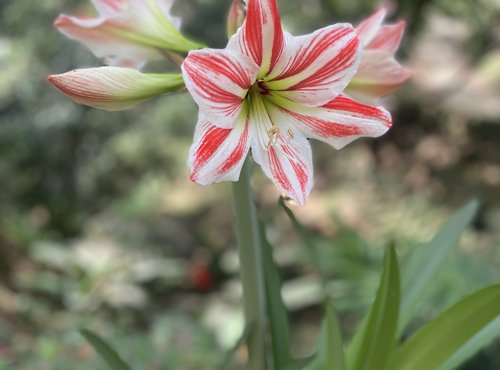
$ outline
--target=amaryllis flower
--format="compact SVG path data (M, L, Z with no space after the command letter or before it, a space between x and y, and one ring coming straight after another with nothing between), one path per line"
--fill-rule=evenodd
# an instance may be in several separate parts
M385 25L383 23L386 13L386 9L381 9L369 17L358 26L357 30L359 38L365 46L359 69L357 73L349 85L347 90L351 96L365 100L382 97L389 94L413 76L413 72L410 70L401 66L395 59L395 54L399 46L404 33L405 26L405 22L401 21L395 24Z
M172 51L185 52L202 46L187 39L178 31L180 20L169 13L174 0L91 0L99 14L97 18L79 17L60 15L54 22L55 26L65 35L86 45L97 57L105 58L107 63L117 66L140 69L146 61L161 57L162 53Z
M223 50L207 49L190 52L182 67L186 86L199 107L199 119L189 160L192 180L204 185L225 180L237 181L245 158L250 149L254 159L280 190L302 206L313 185L313 171L311 149L308 138L324 141L339 149L355 139L363 136L376 137L386 132L391 124L391 116L386 110L357 103L342 93L356 72L360 61L362 48L356 32L350 24L338 24L321 29L311 34L295 37L283 31L275 0L248 0L246 21Z

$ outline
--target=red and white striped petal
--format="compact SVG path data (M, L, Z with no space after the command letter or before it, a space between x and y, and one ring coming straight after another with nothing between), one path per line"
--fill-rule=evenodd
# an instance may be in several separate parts
M358 35L360 39L365 47L365 50L375 50L384 51L390 54L394 54L397 50L399 46L404 33L405 22L401 21L395 24L387 25L383 25L383 22L386 15L386 10L383 8L373 14L360 24L357 28Z
M356 72L359 64L361 53L361 46L356 33L350 24L338 24L324 28L306 36L294 37L288 34L285 49L278 63L272 72L265 80L266 87L294 101L311 106L320 106L330 101L342 92Z
M369 101L366 99L376 99L388 95L408 80L414 76L412 71L400 65L393 57L384 51L370 50L366 50L363 55L361 64L357 74L351 81L346 90L350 95L364 101Z
M182 65L183 76L188 90L199 107L201 114L218 127L231 128L241 112L244 100L250 88L256 80L259 67L248 58L236 52L230 50L202 49L204 50L191 51Z
M241 0L232 0L232 2L228 13L226 25L226 30L229 39L233 36L243 24L245 16L244 6Z
M382 26L385 17L387 12L385 8L381 8L366 19L356 28L359 38L363 44L365 46L369 45L376 36Z
M49 81L62 92L72 99L79 103L101 109L113 111L128 109L154 96L180 89L184 85L181 74L170 75L166 74L160 75L144 74L133 69L113 67L99 67L97 68L79 69L74 71L48 77Z
M161 56L160 52L154 48L128 41L117 36L116 30L125 28L123 22L120 20L112 18L82 18L64 15L60 15L54 22L55 27L61 32L68 37L84 44L99 58L107 58L110 64L116 66L127 66L131 64L142 66L146 60L157 58ZM129 62L125 65L121 64L124 58Z
M200 114L195 133L194 142L190 150L189 159L190 176L191 180L202 185L207 185L222 181L238 181L242 167L250 147L250 130L252 129L248 123L248 115L242 114L232 129L221 128L212 123Z
M252 154L254 159L261 167L263 171L284 194L300 205L304 205L307 197L313 187L313 169L311 148L309 142L295 127L292 122L279 120L279 111L271 104L266 104L266 109L253 108L250 115L250 124L256 128L252 140ZM273 127L273 122L278 126Z
M321 107L309 107L283 100L279 101L275 100L275 104L279 106L280 115L275 118L284 122L286 121L295 126L307 137L317 139L328 143L338 150L354 140L361 137L377 137L383 135L391 127L392 121L390 113L381 107L373 107L359 103L351 99L344 95L340 95L335 99Z
M398 23L391 25L385 25L380 28L378 33L368 45L367 45L365 50L377 50L386 52L392 55L396 52L401 42L402 38L404 34L405 25L406 25L404 21L399 21Z
M129 5L129 0L92 0L92 2L99 13L99 14L104 16L108 16L121 13L127 10Z
M284 36L278 11L276 0L247 0L247 12L244 24L230 40L228 44L228 48L239 52L249 57L260 67L259 78L265 77L274 67L279 59L284 47Z

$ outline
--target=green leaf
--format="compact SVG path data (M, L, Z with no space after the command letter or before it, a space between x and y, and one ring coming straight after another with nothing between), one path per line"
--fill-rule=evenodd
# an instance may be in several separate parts
M281 291L281 283L277 268L274 262L272 247L266 238L264 225L261 222L260 227L261 239L263 250L264 269L266 292L266 299L272 343L274 369L279 370L287 369L292 362L290 351L290 337L287 311L282 298Z
M85 337L88 342L96 351L100 356L107 364L111 370L132 370L120 357L112 348L109 344L107 344L104 340L94 333L88 330L80 330L81 335Z
M500 314L500 285L495 285L476 292L450 308L436 319L427 324L413 336L391 356L389 370L436 370L449 359L462 349L468 341L492 322L497 319Z
M337 316L331 303L329 301L327 304L326 316L323 322L317 348L317 353L315 358L310 367L311 370L346 370L344 357L343 344L339 322Z
M418 302L428 286L442 267L445 262L447 257L451 250L457 246L463 232L473 219L478 210L479 204L475 199L464 206L449 219L428 244L418 247L408 258L410 262L405 269L405 274L403 277L403 294L398 332L398 336L402 333L408 323L411 319Z
M348 357L348 370L366 370L383 369L391 351L395 347L397 326L398 320L400 296L400 289L399 270L397 258L394 248L392 246L386 253L384 264L384 269L380 284L374 304L373 304L366 323L362 325L362 333L355 351L350 352L350 357Z
M357 357L361 351L364 341L365 334L367 329L368 321L370 319L370 315L368 313L358 325L356 329L355 333L346 351L346 358L347 366L348 370L352 370Z
M500 337L500 316L499 316L473 337L463 346L458 350L449 358L448 358L444 364L440 366L438 370L453 370L470 358L483 348L492 343L494 339Z
M306 369L309 364L314 360L315 356L310 356L310 357L299 359L293 359L291 365L285 370L302 370Z

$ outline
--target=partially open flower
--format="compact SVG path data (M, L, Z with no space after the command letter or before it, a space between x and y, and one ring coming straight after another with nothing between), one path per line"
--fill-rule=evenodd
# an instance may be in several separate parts
M364 45L364 49L360 66L357 73L348 86L347 91L350 95L362 100L367 101L373 100L389 94L413 76L413 71L401 66L395 59L395 54L399 46L404 33L405 22L401 21L395 24L385 25L383 23L386 13L385 9L380 9L360 24L357 28L358 35L361 41Z
M161 57L164 51L187 52L192 49L200 49L201 45L185 38L179 31L180 20L171 15L170 10L174 0L92 0L93 4L99 13L98 17L92 18L61 15L54 22L55 26L65 35L86 45L97 57L105 58L106 62L114 66L128 67L139 69L149 60Z
M116 111L130 108L150 98L160 94L177 90L185 85L181 74L143 74L133 69L116 67L99 67L97 68L80 69L57 75L52 75L48 78L50 82L70 98L82 104L105 110Z

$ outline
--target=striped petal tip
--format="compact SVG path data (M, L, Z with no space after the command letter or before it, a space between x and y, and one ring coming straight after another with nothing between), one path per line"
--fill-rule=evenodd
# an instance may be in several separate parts
M243 24L245 16L244 8L241 0L233 0L230 7L227 19L226 28L228 38L231 38Z

